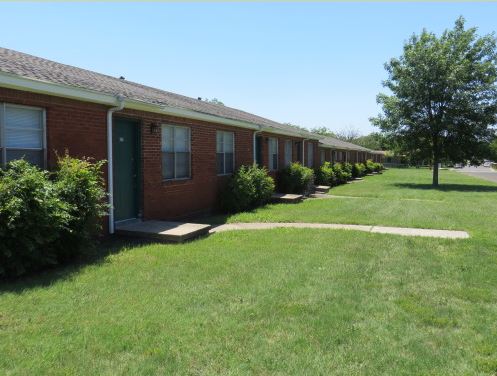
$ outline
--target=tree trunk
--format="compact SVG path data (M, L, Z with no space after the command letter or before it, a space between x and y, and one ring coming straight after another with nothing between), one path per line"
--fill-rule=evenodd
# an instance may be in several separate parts
M432 186L437 187L439 186L439 162L438 158L434 160L433 169L433 173Z
M435 133L432 138L433 146L433 173L432 186L434 187L438 187L439 183L439 167L440 157L439 142L438 137Z

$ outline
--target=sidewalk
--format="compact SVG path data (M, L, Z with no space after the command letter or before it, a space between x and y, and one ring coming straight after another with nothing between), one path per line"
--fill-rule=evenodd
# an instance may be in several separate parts
M465 231L444 230L394 227L363 225L339 224L309 223L234 223L220 225L212 228L209 233L239 230L262 230L278 228L301 228L353 230L373 233L392 234L404 236L412 236L429 237L455 239L462 239L469 238L469 234Z

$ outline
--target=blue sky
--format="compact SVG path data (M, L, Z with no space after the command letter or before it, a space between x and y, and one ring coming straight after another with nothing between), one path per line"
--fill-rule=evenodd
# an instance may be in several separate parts
M218 98L228 105L282 122L290 122L307 127L324 126L337 130L353 127L364 134L374 130L367 119L379 112L375 97L382 90L381 81L387 77L382 64L401 53L403 43L412 33L421 31L424 27L438 33L451 26L460 14L466 18L468 26L477 26L481 34L493 32L497 27L497 3L219 3L210 4L200 3L183 4L167 3L113 3L19 3L0 3L0 46L17 50L65 63L138 82L193 97Z

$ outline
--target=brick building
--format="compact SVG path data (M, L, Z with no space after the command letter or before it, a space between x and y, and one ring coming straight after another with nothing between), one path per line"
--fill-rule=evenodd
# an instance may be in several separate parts
M187 97L44 59L0 47L0 163L3 167L10 160L23 157L43 168L53 168L57 155L68 151L70 155L78 157L84 156L108 160L105 178L112 208L109 214L109 231L113 233L114 223L134 218L151 219L179 219L207 212L215 206L219 188L237 167L255 162L267 167L273 177L278 169L296 160L311 168L319 165L319 142L320 136L239 110Z

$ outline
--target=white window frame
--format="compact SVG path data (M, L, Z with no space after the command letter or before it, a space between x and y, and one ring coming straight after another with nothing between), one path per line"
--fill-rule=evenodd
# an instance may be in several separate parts
M222 131L218 130L217 132L216 130L216 170L217 176L223 176L232 175L235 170L235 132L227 131ZM228 134L226 133L232 134L233 145L233 155L232 168L233 172L231 173L226 173L226 152L224 149L224 134ZM224 165L224 172L220 174L217 170L217 153L218 155L217 146L217 135L219 134L223 134L223 151L221 152L223 155L224 162L223 167Z
M162 144L162 131L164 127L168 127L172 128L173 152L175 154L174 159L174 178L168 178L164 177L163 173L162 164L161 167L161 171L162 179L165 181L188 180L192 178L192 172L191 165L192 161L191 138L191 128L189 127L171 124L161 124L161 165L162 163L162 153L166 153L162 149L163 145ZM174 130L177 128L183 128L188 130L188 150L190 155L189 159L188 172L189 172L187 177L176 177L177 170L176 161L177 161L174 140L174 135L175 137Z
M279 145L278 144L278 138L274 137L269 137L268 140L268 165L269 171L274 171L278 170L278 154L279 156L278 149ZM271 154L271 151L270 144L272 140L274 140L276 145L276 166L272 166L273 162L273 154Z
M29 106L0 102L0 142L1 160L0 167L6 168L7 162L7 150L20 150L43 151L42 164L41 168L46 169L47 165L47 153L46 118L46 112L45 108ZM40 111L41 113L41 138L42 144L41 148L6 148L6 128L7 128L5 115L7 107L15 108L19 108Z
M293 141L291 140L285 140L284 149L284 159L285 167L289 166L292 164L293 160ZM288 156L288 145L289 147L289 159L287 158Z

